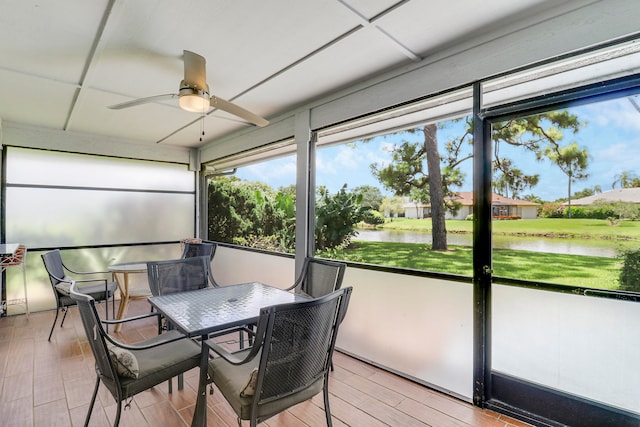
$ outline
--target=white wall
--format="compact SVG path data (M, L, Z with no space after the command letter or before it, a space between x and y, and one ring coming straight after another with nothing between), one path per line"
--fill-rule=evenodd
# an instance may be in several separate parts
M337 343L338 348L377 364L410 377L467 400L471 400L473 392L473 295L471 281L464 283L390 273L349 267L346 271L342 287L353 286L353 291L347 316L341 328Z
M217 284L224 285L245 283L257 281L281 288L287 288L295 283L295 259L274 255L267 255L263 253L246 250L232 249L227 247L219 246L212 262L212 271Z
M337 344L338 348L374 363L431 385L467 400L472 399L473 373L473 309L471 280L467 283L451 282L347 267L342 287L353 286L353 291L347 316L341 328ZM294 271L294 259L237 249L218 247L212 266L216 280L223 284L243 283L257 281L284 288L293 283Z
M521 216L522 219L536 219L537 217L537 207L535 206L525 206L520 208L521 212L520 216Z
M492 289L492 359L493 369L499 372L583 397L635 412L640 414L640 372L637 368L640 352L640 304L632 302L506 286L494 285Z
M473 206L462 206L459 210L456 215L452 215L448 210L445 214L446 219L464 220L468 217L467 216L472 214L473 212Z

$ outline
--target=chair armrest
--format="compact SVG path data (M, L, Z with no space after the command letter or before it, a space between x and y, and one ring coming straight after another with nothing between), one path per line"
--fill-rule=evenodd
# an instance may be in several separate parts
M66 269L72 273L81 275L96 274L112 274L112 272L108 271L103 271L87 272L75 271L68 269Z
M302 282L304 278L304 269L302 273L299 277L298 277L292 285L288 287L283 289L283 290L288 291L294 290L299 287L300 287Z
M282 289L286 291L291 291L296 289L298 287L299 283L297 282L295 283L289 287L285 288Z
M127 322L132 321L144 319L151 317L156 317L159 319L161 318L161 314L158 312L152 312L145 314L126 318L117 320L106 320L100 319L101 323L108 324L118 324Z
M252 328L255 324L245 325L224 330L209 334L208 338L213 338L228 335L237 332L245 332L251 337L255 337L256 332Z
M99 282L103 282L106 286L108 282L108 279L104 278L86 279L81 279L71 278L67 279L63 277L58 277L51 273L48 273L51 277L55 279L59 282L71 283L74 282L78 283ZM79 273L69 270L70 272L78 274L82 274L83 273Z
M63 263L62 266L63 264L64 269L74 274L86 275L89 274L111 274L111 272L107 271L106 271L85 272L73 270Z
M306 276L307 271L308 267L308 259L305 259L302 269L300 273L293 284L289 287L283 289L289 291L293 290L299 287L300 287Z
M152 317L157 317L157 323L158 333L160 336L162 329L162 315L158 312L152 312L145 314L126 318L117 320L110 320L106 319L104 320L100 319L101 323L108 325L120 324L132 321L144 319Z
M207 340L205 343L209 348L225 360L233 365L241 365L249 362L254 359L259 352L261 346L255 345L252 347L250 352L243 358L237 356L235 353L229 352L219 345L211 340ZM241 351L247 351L245 349Z
M249 362L260 353L266 330L266 322L258 322L258 330L255 332L251 331L250 333L254 336L254 340L253 345L245 358L240 358L233 353L226 350L216 343L209 339L205 341L205 344L213 351L222 357L230 363L234 365L240 365ZM225 334L243 330L248 331L243 325L241 327L223 331ZM238 351L245 351L248 349L242 349Z
M99 282L104 282L106 286L108 280L104 278L97 278L95 279L75 279L73 280L77 283Z
M109 335L105 335L105 339L117 347L129 350L144 350L153 348L157 347L185 339L190 339L185 335L179 334L181 335L174 338L161 340L154 343L145 345L137 345L135 344L131 345L125 344L115 340ZM163 333L159 336L162 337Z

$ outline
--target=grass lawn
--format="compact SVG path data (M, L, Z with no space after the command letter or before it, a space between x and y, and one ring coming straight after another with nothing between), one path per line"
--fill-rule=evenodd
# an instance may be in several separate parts
M606 220L549 218L492 221L492 229L494 234L521 236L537 236L549 238L567 238L640 240L640 221L620 221L617 226L612 225ZM396 218L391 221L377 227L389 230L420 231L431 232L431 219L416 219ZM472 233L473 221L453 220L447 220L446 225L448 233Z
M531 251L493 248L493 269L496 276L566 285L607 289L617 289L622 259L606 257L562 254ZM608 220L548 218L531 219L492 221L492 231L495 236L506 236L510 240L525 237L547 239L582 239L600 247L610 247L618 250L640 247L640 221L621 221L614 226ZM449 245L449 252L431 252L428 245L412 243L358 241L357 236L350 248L345 251L346 258L366 263L472 276L472 247ZM431 219L415 219L397 218L378 227L387 230L409 231L431 233ZM448 234L459 233L472 233L473 221L447 220L446 225Z
M620 264L620 259L590 256L566 255L517 250L494 249L494 275L499 276L567 285L608 289L617 289ZM472 248L465 246L451 246L448 252L431 252L428 245L411 243L383 242L371 242L354 240L350 248L345 251L348 258L355 261L380 265L400 267L472 276Z

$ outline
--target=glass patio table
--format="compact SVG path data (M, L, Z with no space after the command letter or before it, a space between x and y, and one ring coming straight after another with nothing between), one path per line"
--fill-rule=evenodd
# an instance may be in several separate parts
M205 342L209 334L222 331L230 328L249 324L257 322L262 307L291 302L307 300L307 297L257 282L234 285L149 297L149 301L155 309L163 315L177 330L190 337L201 337L202 349L200 367L200 375L196 405L191 426L206 426L206 392L209 352Z

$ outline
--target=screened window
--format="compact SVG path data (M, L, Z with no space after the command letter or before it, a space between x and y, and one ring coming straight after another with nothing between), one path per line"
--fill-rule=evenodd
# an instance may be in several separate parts
M494 273L499 276L585 287L638 290L635 278L627 283L619 283L622 264L619 256L636 251L640 240L640 172L638 135L640 119L638 95L625 97L501 121L492 125L493 153L493 241Z
M320 131L316 156L316 250L319 255L379 265L469 275L472 271L472 167L471 94L469 88L431 98L337 127Z
M295 253L296 156L290 153L296 149L290 140L277 144L272 144L248 153L220 160L207 166L207 225L207 235L209 240L274 251L289 253Z
M634 74L640 64L640 50L636 42L628 42L571 57L483 82L483 107L490 110L499 103L521 103L542 112L534 114L506 113L492 123L492 189L493 271L496 276L584 287L620 289L621 257L635 248L639 236L633 231L639 216L640 199L634 194L640 185L640 168L635 160L640 119L640 97L627 89L615 96L613 90L618 79ZM570 100L568 90L581 87L581 100ZM543 111L552 102L558 102L562 107ZM603 97L602 89L608 87L612 92ZM508 106L493 109L508 111Z

